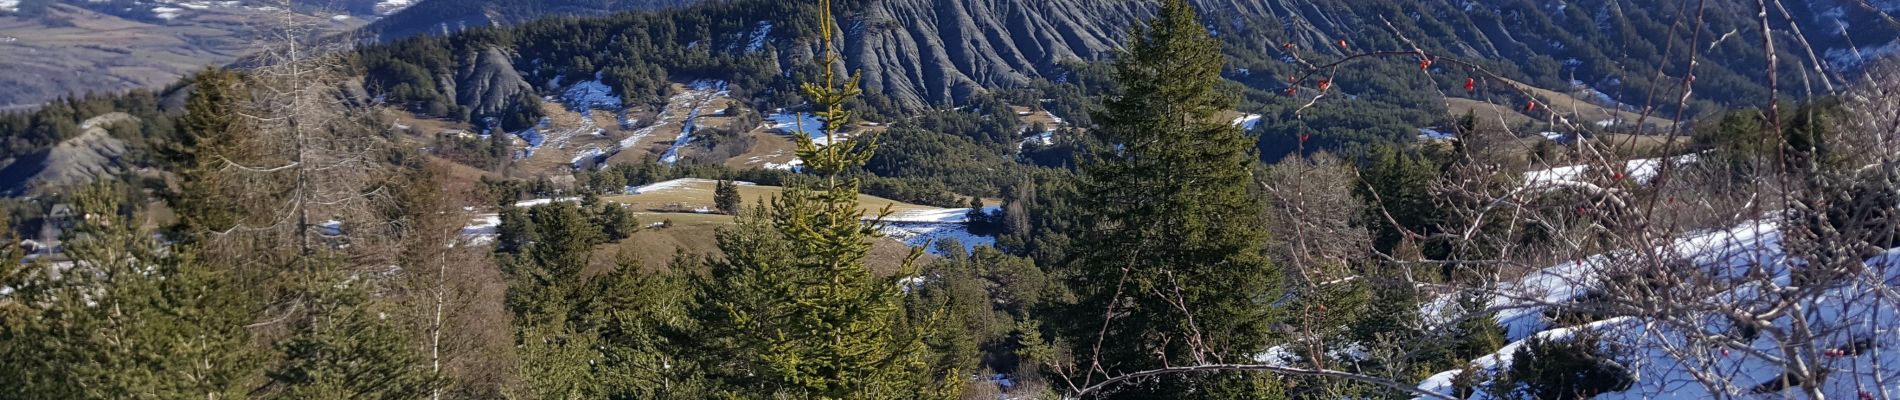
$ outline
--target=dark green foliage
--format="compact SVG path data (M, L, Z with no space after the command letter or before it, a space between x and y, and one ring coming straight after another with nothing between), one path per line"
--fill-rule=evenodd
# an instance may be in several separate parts
M124 160L138 166L160 165L166 162L162 149L177 139L179 133L177 109L168 110L161 107L162 93L140 89L111 95L93 94L50 101L30 112L0 112L0 159L8 159L46 150L61 141L75 137L81 133L80 124L88 119L113 112L124 112L140 120L136 128L115 126L107 130L113 137L126 141L127 151ZM180 82L167 90L174 90L188 82Z
M697 314L705 327L707 360L718 391L730 395L814 398L940 398L953 396L958 373L953 366L934 367L923 352L935 316L906 314L897 276L876 275L864 263L880 223L861 223L864 212L856 208L860 180L840 175L863 165L877 148L876 135L861 135L847 140L819 143L803 135L793 136L799 158L814 180L789 184L781 197L774 199L769 215L761 206L738 218L738 227L719 232L719 247L726 257L712 260ZM844 79L825 67L821 76L802 85L823 124L820 130L828 140L854 121L844 104L859 94L856 75ZM824 48L817 65L829 67L840 62L832 47L829 7L823 7L820 40ZM902 276L910 274L910 260L897 272Z
M1082 221L1072 263L1065 265L1064 276L1078 299L1064 313L1063 331L1072 341L1079 364L1099 363L1111 371L1136 371L1171 365L1193 365L1202 353L1213 359L1246 359L1265 349L1272 310L1265 304L1277 296L1279 272L1265 257L1264 207L1249 189L1255 157L1251 152L1253 141L1215 115L1231 107L1231 97L1215 89L1223 62L1216 43L1184 1L1166 1L1158 17L1136 32L1115 66L1122 93L1108 100L1106 111L1094 117L1100 128L1092 131L1102 144L1082 165ZM1170 376L1155 384L1132 387L1116 395L1134 397L1184 396L1217 388L1246 392L1246 374ZM1119 316L1105 326L1100 316L1110 311ZM1093 358L1098 336L1102 344L1098 360Z
M541 326L554 320L566 318L566 307L577 297L575 283L582 280L582 272L588 264L593 247L606 239L602 229L591 222L582 208L568 202L555 202L550 204L526 209L512 208L504 210L497 245L497 260L509 284L506 303L517 316L518 326Z
M180 174L179 190L166 192L166 199L179 216L178 230L190 237L206 232L219 232L231 229L242 217L238 208L225 198L223 191L228 185L222 180L228 178L217 172L233 159L242 159L236 154L245 151L237 147L252 133L240 113L250 106L250 95L235 72L223 70L208 70L195 77L192 92L186 103L186 115L181 119L178 139L161 149L166 159Z
M576 325L598 337L599 363L594 373L601 382L605 396L613 398L704 398L704 383L697 361L687 349L693 348L697 340L691 333L698 326L688 313L698 295L687 273L642 271L637 258L629 254L622 254L615 270L589 279L586 291L590 295L578 306L583 316ZM683 259L676 267L687 267Z
M929 343L939 359L936 363L947 372L951 370L1023 371L1032 369L1038 360L1021 360L1017 354L1029 344L1019 340L1032 334L1038 321L1034 312L1046 306L1045 301L1059 291L1040 269L1026 259L1007 255L988 247L978 247L974 253L964 254L959 244L941 244L954 249L946 258L925 267L919 276L929 277L906 285L913 294L908 300L912 314L942 313L944 320L932 329L937 331Z
M519 95L513 100L509 102L509 109L497 117L499 125L494 127L500 128L502 132L492 132L497 135L504 135L508 132L515 132L538 126L543 117L540 98L532 93L524 92Z
M240 288L229 284L223 272L198 262L189 247L164 245L128 214L131 210L118 200L123 194L106 182L75 196L74 207L79 222L65 243L66 255L78 264L51 279L52 265L44 263L21 264L19 254L10 250L0 262L0 286L12 289L0 298L0 365L0 386L8 387L6 397L89 399L126 398L187 399L244 397L248 382L259 374L261 358L249 346L248 314Z
M740 194L737 189L737 185L732 180L722 180L717 183L715 190L714 199L716 209L725 214L730 215L737 215L742 201Z
M1697 125L1693 132L1693 139L1697 147L1706 148L1711 150L1703 159L1725 168L1737 178L1750 176L1766 167L1773 167L1766 161L1774 159L1779 149L1778 142L1768 135L1768 129L1762 123L1760 110L1744 109L1726 112Z
M600 224L605 241L610 242L617 241L628 238L640 228L640 222L626 206L614 203L603 203L598 206L594 220Z
M445 133L437 134L434 141L435 146L431 149L434 155L456 162L485 170L498 170L510 160L510 151L511 145L508 140L509 134L495 134L485 138L464 133Z
M385 318L386 312L369 295L368 282L336 272L320 272L307 283L310 309L292 322L296 334L278 343L283 361L267 373L271 381L265 399L375 399L394 400L423 398L442 384L410 346L410 342Z
M1362 200L1368 204L1367 219L1373 227L1373 243L1376 250L1390 254L1406 238L1405 231L1425 237L1437 232L1446 216L1435 202L1429 185L1436 180L1439 173L1438 165L1425 157L1392 145L1373 146L1361 170L1362 187L1356 188ZM1424 253L1428 256L1442 256L1442 250L1428 246ZM1414 242L1413 246L1426 246Z
M1634 383L1635 378L1630 370L1617 360L1613 349L1605 349L1597 333L1582 329L1572 337L1563 339L1532 338L1514 353L1510 368L1497 378L1492 389L1495 395L1504 398L1553 399L1586 399L1598 394L1626 390Z

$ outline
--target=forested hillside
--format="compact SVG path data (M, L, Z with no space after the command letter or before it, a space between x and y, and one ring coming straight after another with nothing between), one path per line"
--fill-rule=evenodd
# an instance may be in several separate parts
M71 97L0 117L0 222L0 399L216 398L561 399L1271 399L1888 398L1899 392L1900 152L1891 136L1900 118L1900 64L1882 57L1900 27L1877 2L1167 0L1153 1L902 0L542 2L427 0L368 28L378 40L343 38L311 25L264 26L276 40L231 68L207 68L162 89Z

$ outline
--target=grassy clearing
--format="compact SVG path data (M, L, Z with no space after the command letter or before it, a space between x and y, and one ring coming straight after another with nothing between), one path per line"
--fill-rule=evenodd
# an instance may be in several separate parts
M714 209L713 192L716 182L704 180L692 180L668 189L633 195L604 196L603 200L626 204L636 210L655 212L670 212L689 211L699 209ZM888 205L893 212L910 211L936 210L940 208L900 202L875 196L859 194L860 209L869 212L875 212ZM743 203L749 207L763 201L769 204L769 200L782 195L783 188L773 186L745 185L738 188Z
M733 224L735 220L733 216L711 214L641 212L636 214L642 224L647 226L627 239L602 246L594 251L586 275L591 275L613 270L619 253L636 255L645 269L656 271L672 268L676 257L683 256L690 261L696 261L705 257L716 257L719 253L716 236L719 229ZM876 239L866 263L879 274L894 274L910 252L909 246L894 240ZM926 262L935 258L925 253L919 262ZM671 221L666 227L652 226L664 221Z

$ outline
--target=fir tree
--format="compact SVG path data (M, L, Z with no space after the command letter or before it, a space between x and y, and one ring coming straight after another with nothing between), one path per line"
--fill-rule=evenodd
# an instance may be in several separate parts
M438 378L424 366L406 340L369 295L368 283L359 276L351 276L326 268L312 273L308 284L311 308L293 327L295 335L277 344L284 360L267 374L271 379L267 399L414 399L426 397L440 384Z
M741 206L742 200L736 184L730 180L721 180L717 182L714 195L716 209L725 214L730 215L737 215Z
M39 263L0 270L0 286L13 289L0 297L0 366L0 387L7 387L7 395L25 395L31 398L105 399L112 398L195 399L244 397L247 380L256 376L260 359L249 347L248 316L237 287L229 285L222 274L197 262L188 246L164 246L134 218L125 217L118 189L104 181L77 195L72 203L79 223L66 237L66 255L72 258L72 266L53 276L53 266ZM15 252L0 262L21 266Z
M1374 250L1390 254L1406 239L1404 231L1426 236L1433 233L1446 217L1433 200L1429 185L1437 177L1438 167L1423 156L1408 152L1389 143L1372 147L1362 174L1363 184L1357 191L1368 205L1368 221L1372 221ZM1420 250L1428 257L1442 256L1442 249L1429 246Z
M1216 118L1217 113L1232 108L1232 96L1216 90L1224 60L1218 42L1203 28L1191 7L1183 1L1169 0L1147 27L1138 27L1115 65L1122 92L1107 101L1105 111L1093 117L1101 127L1092 131L1105 147L1094 149L1082 168L1082 220L1076 252L1066 269L1068 282L1077 294L1066 329L1080 364L1098 363L1107 371L1132 371L1200 363L1243 362L1264 349L1280 274L1266 258L1263 206L1250 190L1254 165L1253 143L1240 129ZM1170 377L1159 384L1124 390L1120 395L1136 397L1251 396L1261 383L1239 373ZM1104 312L1116 316L1105 325Z
M192 237L203 231L224 231L239 223L241 210L221 196L224 176L216 171L233 158L240 158L235 153L247 135L245 123L238 113L249 105L250 99L237 73L227 70L214 70L203 71L192 79L194 87L186 102L186 115L182 118L178 140L162 148L165 158L180 171L180 190L167 193L168 204L179 214L179 230Z
M789 186L768 213L759 207L739 219L739 226L721 232L717 240L726 257L713 261L699 312L710 340L706 354L709 370L719 374L720 391L748 396L838 399L948 397L951 378L932 376L924 355L923 330L906 321L897 277L874 274L864 263L881 221L866 222L857 202L860 180L844 173L863 166L877 147L875 136L840 137L854 117L843 105L860 94L857 75L841 81L832 67L841 62L832 46L833 30L829 0L821 0L820 40L823 47L820 81L802 85L822 123L817 129L828 139L820 143L802 135L794 137L805 171L815 176L815 183Z

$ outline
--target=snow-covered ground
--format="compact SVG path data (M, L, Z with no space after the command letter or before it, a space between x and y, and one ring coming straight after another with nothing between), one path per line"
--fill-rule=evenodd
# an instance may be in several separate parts
M596 73L594 80L578 82L565 89L559 97L562 104L572 111L583 113L594 109L616 111L622 108L621 98L613 93L612 89L603 82L601 73Z
M774 27L770 21L761 21L757 29L753 32L746 49L748 53L757 52L763 50Z
M766 116L768 128L783 134L792 135L802 135L812 140L816 145L827 145L831 143L825 136L822 130L823 122L816 116L807 112L787 113L782 110ZM834 138L839 141L848 140L848 136Z
M631 195L649 194L669 191L686 190L693 190L692 185L716 185L717 181L708 179L690 178L677 179L647 184L648 185L629 187L626 192ZM734 184L740 186L751 186L755 185L754 183L742 181L734 181Z
M1501 286L1488 303L1512 343L1472 363L1494 373L1510 366L1514 352L1531 337L1564 338L1586 329L1601 333L1606 343L1631 351L1618 359L1634 372L1636 383L1628 390L1597 395L1596 399L1698 399L1746 395L1755 386L1778 379L1784 371L1770 359L1786 355L1769 334L1753 339L1739 339L1735 345L1702 348L1711 342L1688 341L1689 333L1705 334L1724 331L1728 319L1719 315L1693 315L1686 321L1663 321L1631 317L1612 318L1579 326L1556 326L1544 316L1545 304L1560 304L1580 297L1598 285L1597 272L1616 266L1610 257L1599 255L1580 260L1560 263ZM1815 327L1820 336L1809 341L1818 349L1839 349L1857 342L1871 343L1870 350L1830 355L1823 366L1832 370L1821 390L1831 398L1853 399L1874 392L1880 398L1900 389L1900 356L1894 352L1900 344L1900 308L1891 287L1900 281L1900 249L1892 249L1867 258L1864 279L1836 283L1797 311L1772 322L1785 330L1797 322ZM1782 290L1789 289L1789 272L1798 269L1802 261L1790 259L1783 248L1779 225L1771 221L1750 221L1729 229L1692 233L1659 250L1663 256L1688 261L1683 268L1696 268L1731 288L1712 297L1725 303L1767 305L1771 292L1748 274L1765 274ZM1420 382L1419 388L1450 395L1455 371L1445 371ZM1445 297L1423 307L1427 315L1435 315L1454 300ZM1691 374L1698 373L1724 387L1714 394ZM1779 392L1755 396L1778 397ZM1476 398L1489 398L1481 392Z
M1524 177L1526 187L1556 186L1581 180L1584 174L1590 167L1589 165L1573 165L1527 172ZM1625 178L1634 180L1639 183L1646 183L1657 174L1663 159L1659 158L1629 160L1623 163ZM1671 162L1675 165L1680 166L1696 162L1697 154L1688 154L1679 156L1671 157Z
M514 204L515 207L531 207L549 204L556 202L577 202L581 200L581 197L560 197L562 198L544 199L535 199L520 201Z
M16 12L20 0L0 0L0 12Z
M1259 114L1249 114L1239 117L1238 117L1231 121L1232 125L1241 127L1244 130L1252 131L1262 121L1263 116Z
M373 11L379 16L385 16L393 14L409 7L414 4L417 0L383 0L373 6Z
M973 252L976 246L995 246L995 238L970 233L963 223L931 223L893 222L885 225L880 232L887 237L914 247L927 246L926 251L934 255L943 256L947 254L939 250L938 246L944 239L952 239L961 244L963 253Z
M1430 128L1418 128L1420 133L1419 138L1422 140L1450 140L1454 138L1452 134L1434 129Z

